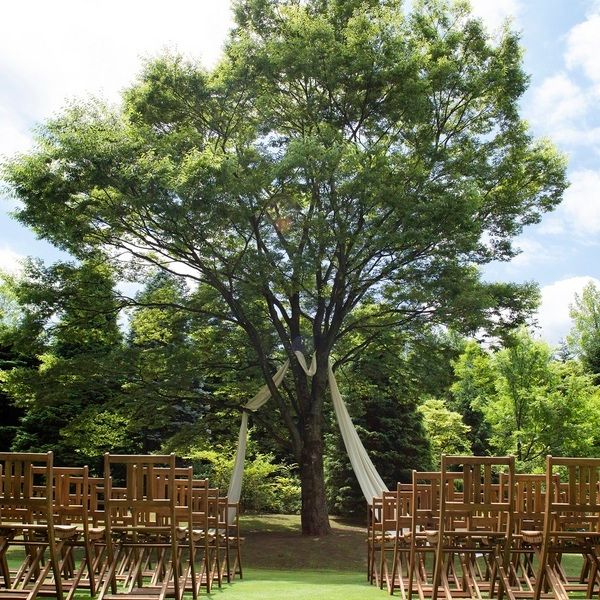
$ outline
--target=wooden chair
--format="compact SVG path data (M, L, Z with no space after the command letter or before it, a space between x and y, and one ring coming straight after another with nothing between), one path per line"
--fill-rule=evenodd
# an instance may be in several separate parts
M64 526L75 526L77 530L77 535L65 540L62 557L63 567L62 571L63 587L69 589L65 600L72 600L78 588L85 587L90 590L90 595L95 596L97 589L97 579L96 574L101 570L99 566L102 553L96 554L97 544L104 545L104 528L92 526L89 513L90 505L90 481L88 467L52 467L52 484L54 492L54 502L53 507L55 523ZM76 549L83 549L81 559L76 560ZM34 473L42 474L43 467L34 467ZM49 592L52 596L52 590L42 588L41 592Z
M500 598L507 584L507 576L512 546L514 495L514 457L443 456L441 468L441 499L438 531L429 539L436 542L436 550L431 599L436 600L441 589L447 598L464 597L483 598L483 592L493 595L495 583L498 577ZM486 568L490 566L491 572L485 574L485 583L476 563L478 555L487 556ZM508 480L504 495L500 496L497 481L500 472L506 472ZM450 487L459 484L462 489L462 498L452 498ZM460 569L452 570L452 560L459 559ZM455 575L451 578L447 576L449 572ZM451 481L447 475L453 472ZM456 472L460 473L460 478L456 479Z
M192 483L191 496L191 507L192 505L190 536L190 554L193 565L194 576L188 581L186 591L192 591L194 598L201 593L203 586L207 593L211 593L212 585L215 580L221 585L220 570L219 542L218 491L209 487L208 479L194 479Z
M513 552L509 566L508 579L511 585L506 591L509 597L526 597L533 594L535 582L535 571L533 560L535 549L531 542L541 543L546 497L546 474L525 474L519 473L514 475L514 497L515 501L514 512ZM501 494L505 497L506 487L509 483L506 474L500 474L500 481ZM553 481L553 490L558 489L559 480L556 476Z
M105 454L104 499L106 518L106 539L108 567L99 595L99 600L117 600L125 595L134 596L138 600L162 600L167 597L173 597L177 600L181 600L184 589L181 581L179 544L181 536L177 529L177 514L174 455L162 456L157 455L135 456ZM111 475L114 469L125 469L125 495L113 494ZM122 593L117 592L117 571L123 564L127 564ZM164 487L157 484L156 468L168 468Z
M379 565L381 562L381 557L378 562L378 557L382 551L385 552L385 545L389 546L393 541L396 529L396 492L384 491L381 497L374 497L368 509L370 520L368 526L368 550L367 554L368 562L368 579L370 583L374 583L379 586L381 581Z
M428 543L427 531L438 531L439 523L439 512L441 501L441 472L421 472L413 471L412 478L412 485L413 503L410 532L407 537L410 545L409 555L408 598L411 599L415 587L421 600L431 593L432 585L432 571L428 564L433 565L435 547Z
M387 589L391 595L399 588L402 598L405 598L408 590L409 572L410 534L412 522L412 515L414 508L414 498L411 484L398 483L396 491L396 530L393 540L392 563L391 573L388 568L387 559L380 564L380 582L385 578ZM385 552L381 556L385 559Z
M226 578L229 584L237 575L241 580L243 577L241 547L244 540L240 535L239 516L239 503L233 503L229 502L227 497L219 498L219 509L220 529L223 533L223 544L222 549L223 553L221 561L221 572Z
M65 565L61 557L66 542L77 536L77 527L70 525L56 525L54 517L53 453L0 453L0 569L3 585L0 589L0 600L14 599L33 600L41 591L45 584L51 584L53 595L59 600L63 600L62 570ZM6 552L10 546L24 547L25 553L23 561L16 571L10 572ZM39 473L33 474L36 467Z
M415 588L421 600L431 595L433 578L433 565L437 546L429 541L433 537L436 541L439 524L439 514L441 503L441 472L423 472L413 471L412 478L412 486L413 504L410 530L405 537L409 546L408 597L411 598ZM462 496L454 482L462 477L460 473L446 473L447 497L451 500L459 500Z
M404 565L400 556L399 545L403 545L403 539L404 531L410 529L410 513L412 490L410 484L403 484L399 483L395 491L384 491L381 498L374 498L370 509L371 521L369 528L368 553L368 559L370 567L369 580L383 589L384 582L389 592L393 592L394 584L392 576L394 568L390 561L396 559ZM402 570L396 569L396 577L402 578Z
M571 591L583 592L586 598L592 598L596 587L600 585L600 458L564 458L548 456L546 464L546 489L553 492L546 494L545 513L541 540L531 540L538 550L539 566L537 571L533 598L539 600L546 589L553 598L564 600L568 598ZM564 554L577 554L584 557L587 568L586 580L576 583L568 579L561 568L560 559ZM562 472L564 476L564 487L555 487L555 476Z

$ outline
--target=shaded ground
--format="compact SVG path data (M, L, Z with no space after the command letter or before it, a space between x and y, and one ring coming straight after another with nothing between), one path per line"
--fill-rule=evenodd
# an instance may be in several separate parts
M252 568L275 570L315 570L348 571L359 574L366 580L366 531L364 526L350 523L337 518L330 518L332 534L321 537L309 537L300 535L300 517L295 515L244 515L240 521L241 534L245 539L242 549L243 565Z

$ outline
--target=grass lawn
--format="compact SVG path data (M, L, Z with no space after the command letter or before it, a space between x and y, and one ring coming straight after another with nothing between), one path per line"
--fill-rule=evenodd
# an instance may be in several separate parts
M250 568L244 572L244 580L237 579L230 585L225 584L221 589L214 589L208 597L225 600L231 599L258 600L365 600L375 599L385 600L387 593L367 583L365 574L345 571L274 570Z
M300 518L293 515L246 515L241 517L240 529L245 540L242 549L244 580L237 579L230 585L224 585L221 590L214 589L210 597L227 599L296 600L306 599L317 600L355 600L383 599L388 595L366 581L366 531L363 525L332 518L332 535L321 537L300 536Z

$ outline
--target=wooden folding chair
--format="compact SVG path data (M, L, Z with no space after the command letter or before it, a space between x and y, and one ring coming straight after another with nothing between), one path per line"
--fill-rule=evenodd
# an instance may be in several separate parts
M396 505L397 497L396 492L384 491L381 497L374 497L369 508L370 514L370 522L368 526L368 564L369 568L368 579L370 583L374 583L379 586L383 584L380 575L380 564L383 568L382 558L379 554L385 554L385 548L387 544L388 548L393 550L393 539L396 529Z
M546 474L523 474L519 473L514 475L514 497L515 503L513 515L514 519L513 550L509 566L508 579L511 587L506 589L508 597L527 597L533 595L535 583L535 569L533 561L535 550L534 546L541 544L546 497ZM506 488L509 483L506 474L500 474L500 489L503 497L506 493ZM559 479L557 475L553 481L553 491L558 489Z
M97 590L97 579L96 574L100 572L100 562L103 552L97 552L97 545L104 546L104 529L100 527L92 527L89 511L90 507L90 481L88 467L52 467L52 485L54 492L53 510L55 523L62 526L75 526L78 534L65 540L62 557L63 569L62 568L63 588L68 589L66 600L71 600L79 587L87 587L93 597ZM52 594L52 589L45 585L39 593ZM34 467L34 473L43 474L43 467ZM81 559L77 558L76 549L83 549Z
M392 567L390 572L383 547L380 555L386 560L380 563L380 582L385 579L388 592L392 595L396 589L400 590L402 598L406 598L408 589L409 573L410 535L412 521L412 514L414 507L414 498L411 484L398 483L396 491L396 529L393 540Z
M169 481L169 469L154 468L156 490L155 497L167 497L170 492L174 495L175 509L175 516L178 540L178 554L177 558L181 577L181 590L191 589L194 598L197 597L197 589L194 583L197 579L196 572L195 557L196 551L193 533L193 496L192 491L194 486L193 469L189 467L175 467L174 472L174 480L172 485ZM184 549L188 551L184 555Z
M177 529L177 514L175 476L175 455L161 456L157 455L135 456L106 454L104 478L106 523L107 569L100 591L99 600L117 600L125 595L135 596L137 600L162 600L167 597L173 597L177 600L181 600L184 589L181 582L179 545L180 535ZM125 469L125 497L114 497L111 477L113 470ZM157 484L156 468L168 468L166 484L162 487ZM117 589L117 571L125 564L126 570L121 593Z
M53 453L0 453L0 569L1 575L0 600L14 599L33 600L42 590L44 585L51 585L53 595L59 600L63 600L63 589L62 572L65 565L62 558L65 543L77 536L77 527L69 525L57 525L54 520ZM9 569L7 553L10 546L24 547L25 553L22 563L14 572ZM37 466L39 473L33 473Z
M203 585L209 594L215 580L220 588L222 584L221 563L221 542L222 536L219 500L219 489L209 487L208 480L193 480L192 495L192 534L195 549L196 563L195 593L199 594Z
M407 598L411 599L415 587L420 599L424 600L427 594L431 594L432 582L432 568L434 555L436 547L429 543L427 533L432 531L437 532L439 525L439 512L441 500L441 472L418 472L414 470L412 476L412 485L413 503L410 532L407 537L410 545L409 556L408 589Z
M548 456L546 464L546 488L554 493L547 493L542 538L537 548L539 561L533 597L538 600L546 590L552 597L561 600L567 600L571 591L583 592L586 598L592 598L600 581L600 458L565 458ZM566 576L559 561L564 554L578 554L584 558L584 570L580 581L575 582ZM564 475L564 487L556 487L555 478L557 474Z
M381 498L373 498L371 509L371 523L369 527L369 543L368 559L370 566L369 580L383 589L384 583L391 594L394 587L393 577L394 567L390 560L397 560L403 568L396 570L396 578L402 579L404 565L400 553L400 544L405 550L403 539L404 532L410 528L410 513L412 490L410 484L403 484L399 483L395 491L384 491Z
M435 536L436 550L432 591L432 599L436 600L441 589L447 598L469 597L481 599L484 593L494 594L495 580L499 579L499 597L501 597L507 582L507 576L512 546L514 495L513 481L514 477L514 457L443 456L441 468L441 499L438 530ZM500 472L507 473L508 481L504 494L500 495L497 482ZM462 487L462 497L451 498L450 485ZM477 562L479 556L487 558L482 569ZM460 564L455 568L453 562L456 558ZM452 472L452 481L447 477ZM460 478L456 478L456 472L460 473Z
M226 577L228 584L237 576L242 580L243 574L241 550L241 546L244 540L240 535L239 518L239 503L233 503L229 502L227 497L219 497L219 511L220 531L223 532L222 538L223 542L222 548L221 570L222 576Z

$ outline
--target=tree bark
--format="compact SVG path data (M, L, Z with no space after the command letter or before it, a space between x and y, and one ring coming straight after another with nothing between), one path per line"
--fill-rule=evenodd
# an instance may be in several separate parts
M301 404L308 409L304 413L301 420L301 435L303 444L300 454L300 472L302 505L301 512L302 533L306 535L319 536L330 533L325 487L323 461L323 452L324 448L322 431L324 399L327 387L327 358L325 352L317 352L318 369L312 379L309 393Z
M307 420L304 425L303 447L301 452L300 471L302 506L301 510L302 535L320 536L330 533L330 529L326 499L323 462L323 444L320 418L320 414L318 419L313 417Z

